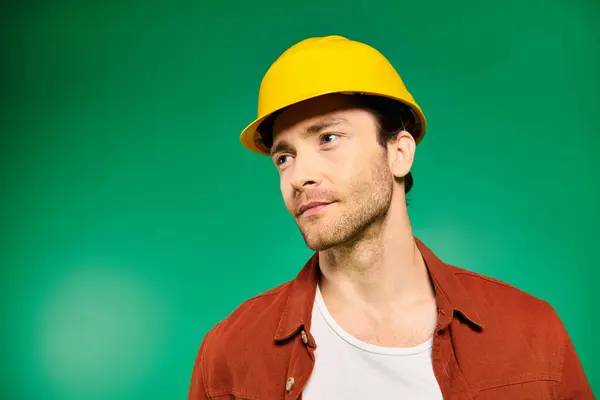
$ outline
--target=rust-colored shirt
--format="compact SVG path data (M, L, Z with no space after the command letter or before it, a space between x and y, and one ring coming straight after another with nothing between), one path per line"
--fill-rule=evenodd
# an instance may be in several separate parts
M425 261L433 284L438 310L438 321L433 340L432 358L434 373L445 399L484 399L488 400L527 399L595 399L568 334L553 308L546 302L497 280L446 264L439 259L419 240L415 239ZM249 399L256 400L301 399L303 389L311 376L318 346L310 332L312 309L320 273L316 253L293 280L246 301L229 316L208 332L201 344L192 374L188 400L213 399Z

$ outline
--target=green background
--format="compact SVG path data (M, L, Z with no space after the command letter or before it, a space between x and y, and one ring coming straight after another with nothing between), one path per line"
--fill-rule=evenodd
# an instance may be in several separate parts
M599 194L600 6L596 0L530 0L445 2L433 1L304 2L293 6L285 2L102 2L4 3L0 11L1 234L0 251L3 332L1 399L185 399L196 352L205 332L247 298L294 277L310 254L281 200L276 171L267 159L249 152L239 144L239 131L255 117L258 87L264 72L281 52L304 37L337 34L373 44L393 62L429 118L428 134L417 152L410 211L416 234L446 261L506 281L550 302L565 321L595 391L600 391L597 343L593 340L600 327L597 317Z

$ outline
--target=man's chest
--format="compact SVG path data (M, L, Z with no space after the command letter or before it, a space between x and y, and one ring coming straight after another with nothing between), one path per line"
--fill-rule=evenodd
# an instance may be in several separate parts
M363 342L378 346L396 348L400 348L417 346L432 338L437 324L437 308L434 302L415 308L399 311L392 313L375 315L364 310L342 310L334 314L326 314L326 318L336 321L333 324L353 337Z
M399 398L411 398L429 400L439 400L443 398L433 370L431 354L433 340L430 339L411 347L385 347L363 342L329 322L321 315L314 315L311 333L318 344L315 354L315 364L307 384L303 391L303 400L310 400L328 398L341 398L349 400L371 398L387 398L392 394Z

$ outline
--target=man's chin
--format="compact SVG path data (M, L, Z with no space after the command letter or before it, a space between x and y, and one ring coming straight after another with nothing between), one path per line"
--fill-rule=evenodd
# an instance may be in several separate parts
M327 250L333 247L335 247L335 244L330 243L318 242L313 242L305 241L306 244L309 249L316 252L319 252Z
M332 238L325 237L317 233L314 233L302 231L302 235L304 240L307 247L313 251L324 251L341 244L339 241Z

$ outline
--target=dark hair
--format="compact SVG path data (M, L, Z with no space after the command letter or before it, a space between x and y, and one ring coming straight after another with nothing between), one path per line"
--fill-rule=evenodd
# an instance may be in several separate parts
M415 117L409 106L394 99L379 96L362 94L357 94L348 97L352 105L368 110L375 116L378 126L378 143L385 148L390 141L396 138L399 132L405 130L414 136L420 134L420 126L419 122ZM273 142L272 137L272 130L275 119L283 110L280 110L267 118L258 128L261 134L262 143L270 148ZM413 186L414 182L411 171L404 178L405 192L407 195Z
M413 135L417 139L416 135L420 134L420 126L409 106L396 100L384 97L371 95L354 95L352 98L352 103L373 113L377 121L378 127L378 143L385 149L388 143L396 138L399 132L405 130ZM407 195L415 183L411 171L404 177L405 192Z

